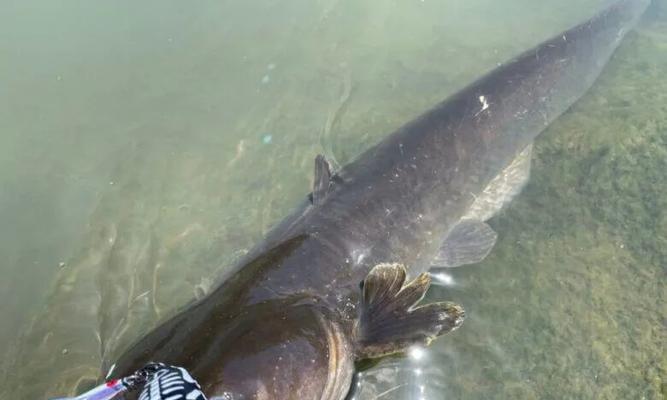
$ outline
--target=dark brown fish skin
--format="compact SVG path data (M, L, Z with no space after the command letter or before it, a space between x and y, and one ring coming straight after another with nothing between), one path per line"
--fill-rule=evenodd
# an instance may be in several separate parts
M186 367L201 384L209 397L232 393L243 399L300 399L341 400L351 384L356 348L353 326L359 314L359 284L375 264L394 261L408 266L411 276L425 271L443 239L489 182L553 120L575 102L592 84L625 33L632 27L649 2L645 0L621 0L590 20L546 42L498 68L387 137L332 177L325 197L306 202L276 227L222 282L208 297L190 306L142 338L116 362L112 377L122 377L152 360Z

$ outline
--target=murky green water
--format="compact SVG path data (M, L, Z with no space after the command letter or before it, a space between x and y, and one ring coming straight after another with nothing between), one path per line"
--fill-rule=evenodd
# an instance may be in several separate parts
M0 21L0 182L0 352L5 353L0 374L0 399L39 399L72 391L79 381L96 377L103 357L110 357L177 307L209 290L217 275L236 260L309 191L314 156L321 152L342 165L387 133L509 57L595 13L602 1L453 0L375 1L334 0L158 2L4 1ZM466 306L468 317L463 329L438 341L419 366L389 360L365 374L366 396L381 394L380 398L664 399L666 395L667 283L667 3L657 1L639 28L629 34L592 91L538 139L530 184L509 208L490 222L500 234L499 244L482 264L452 271L453 286L433 289L433 297L452 299Z

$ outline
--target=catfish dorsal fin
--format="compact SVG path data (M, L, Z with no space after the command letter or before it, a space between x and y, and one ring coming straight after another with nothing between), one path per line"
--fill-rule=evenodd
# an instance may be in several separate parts
M331 167L329 163L323 155L319 154L315 157L314 176L314 181L312 193L312 201L313 205L321 205L328 192L330 187L332 175Z

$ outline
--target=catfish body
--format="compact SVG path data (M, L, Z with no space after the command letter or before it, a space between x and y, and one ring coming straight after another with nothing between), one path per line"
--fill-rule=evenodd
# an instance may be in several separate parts
M152 360L185 367L199 381L206 395L232 399L343 399L350 388L355 360L400 352L415 344L427 344L434 338L459 327L465 314L459 306L445 302L416 307L430 284L426 271L432 267L453 267L482 260L495 243L495 234L484 222L516 193L527 177L532 140L582 95L592 84L622 38L649 4L646 0L621 0L590 20L559 35L503 65L403 127L335 173L321 155L315 159L315 185L308 200L280 224L228 274L211 294L177 314L137 342L111 367L109 377L122 377Z

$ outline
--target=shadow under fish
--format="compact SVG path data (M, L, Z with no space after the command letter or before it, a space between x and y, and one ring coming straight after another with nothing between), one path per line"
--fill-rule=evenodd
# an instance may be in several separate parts
M532 140L588 90L622 39L648 6L648 0L623 0L613 4L593 18L545 42L501 66L396 131L339 171L333 171L323 156L316 157L313 191L298 210L272 230L221 282L209 295L178 313L131 346L121 358L106 365L107 379L125 377L153 360L187 368L209 398L240 399L343 399L350 393L356 362L407 352L411 347L428 345L435 338L460 327L464 319L463 307L450 302L420 303L429 286L431 268L449 268L479 262L491 251L497 235L485 222L518 192L529 176Z

